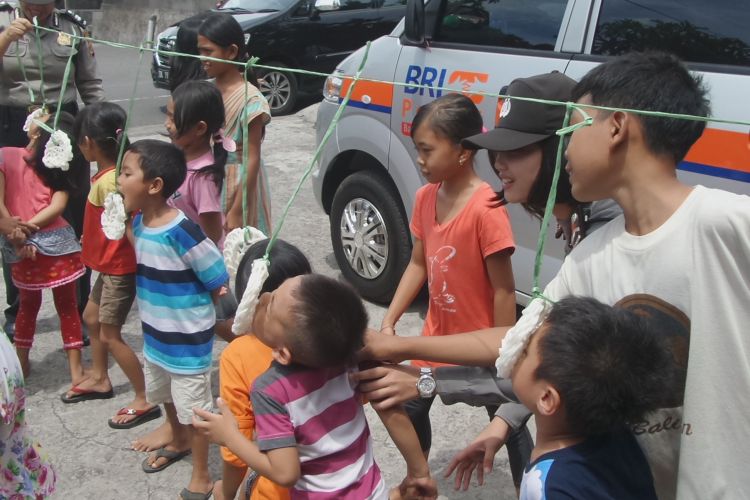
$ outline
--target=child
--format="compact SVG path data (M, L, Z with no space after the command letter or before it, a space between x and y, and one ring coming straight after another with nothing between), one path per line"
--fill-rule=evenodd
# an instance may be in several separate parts
M667 346L665 331L650 327L649 320L625 309L607 306L591 298L568 297L555 304L540 326L536 328L522 353L512 366L511 378L516 396L534 414L537 431L535 447L523 478L520 498L619 498L656 499L652 476L644 455L627 426L640 421L646 413L659 407L671 379L676 373L674 360ZM515 334L511 330L505 340Z
M224 110L221 94L213 83L203 81L189 81L182 84L174 90L168 102L165 125L173 143L184 152L187 163L187 176L184 182L169 200L170 205L183 211L188 218L199 225L205 234L221 249L224 241L224 219L221 206L221 193L227 156L227 152L220 131L224 122Z
M384 498L388 495L379 470L373 459L371 438L360 399L349 379L348 366L359 348L367 325L367 315L361 300L350 286L322 275L305 275L287 279L277 290L261 295L253 321L253 331L260 341L272 349L273 362L268 370L254 382L251 395L256 421L256 443L248 440L239 432L233 416L224 402L218 400L223 416L196 409L195 426L204 429L213 441L226 445L256 472L280 485L291 488L291 498ZM436 491L416 436L406 415L400 410L381 413L381 419L407 462L407 478L402 487L419 478L425 495L434 498Z
M226 118L224 127L227 137L236 142L236 151L229 155L227 168L225 205L227 232L239 227L252 226L267 234L271 228L270 198L265 170L261 160L261 144L266 125L271 121L270 109L266 100L259 90L257 81L252 71L248 71L248 84L244 80L242 72L247 69L241 65L204 60L203 66L208 76L215 79L215 84L222 93ZM198 51L200 55L242 63L248 60L244 32L235 18L225 13L213 13L206 18L199 28L198 39ZM237 189L242 180L240 174L243 155L244 140L246 133L248 145L247 176L243 188ZM243 189L246 193L247 203L247 214L243 214Z
M273 358L271 349L253 335L249 333L238 337L227 346L221 354L220 365L220 396L230 409L238 422L239 429L246 438L253 439L255 425L255 417L250 399L250 389L255 381L271 364ZM307 259L298 248L281 239L276 241L270 252L269 276L261 289L261 293L271 292L279 287L287 278L311 273L311 267ZM223 480L215 482L214 495L218 500L235 498L238 489L247 471L247 465L226 447L221 447L223 462ZM265 255L268 239L254 243L247 249L238 266L235 289L237 297L241 299L249 278L252 263ZM256 497L282 500L290 498L288 489L277 485L262 476L253 490Z
M143 371L137 356L120 335L135 297L135 283L136 261L134 249L128 239L109 240L102 229L101 218L107 196L116 192L116 164L126 118L126 112L115 103L99 102L85 107L76 117L75 132L76 140L87 161L96 162L98 170L92 181L92 186L86 203L82 244L82 259L85 265L99 273L84 312L84 321L88 326L92 341L92 366L89 378L63 397L63 402L70 403L112 396L112 386L108 372L108 356L110 352L129 380L135 392L134 399L109 420L110 427L120 429L130 428L158 417L161 413L158 407L147 402Z
M382 322L381 332L394 333L395 324L427 280L429 295L429 306L423 332L424 336L448 335L468 330L513 324L515 317L515 292L510 258L514 248L511 228L505 208L500 205L492 188L475 173L473 165L475 151L461 146L461 139L482 132L482 118L474 103L467 97L460 94L448 94L420 108L412 122L412 137L418 153L418 163L423 175L429 183L417 191L411 226L414 237L412 256ZM423 451L428 455L431 444L431 427L429 413L435 393L422 393L419 399L408 401L405 406L419 436ZM412 364L421 368L422 376L432 377L432 368L440 364L413 360ZM517 483L521 478L521 470L524 459L517 467Z
M228 279L221 255L215 245L179 210L169 206L167 201L183 182L187 173L184 155L173 145L154 140L142 140L131 145L124 157L118 181L126 212L142 211L133 220L132 230L138 267L136 281L138 304L144 332L145 375L148 400L156 404L163 403L173 434L172 442L156 451L143 461L142 468L147 473L158 472L192 452L193 466L190 484L180 493L183 498L209 498L212 488L207 461L208 443L203 435L194 431L191 425L192 407L211 409L210 369L215 316L212 298L216 299L222 286Z
M28 376L30 371L29 355L36 327L36 320L41 304L43 289L51 288L60 323L63 345L67 355L72 386L81 383L85 378L81 362L82 333L76 298L76 280L85 273L80 256L81 248L72 227L63 219L62 214L71 195L82 189L87 180L87 164L78 149L72 144L72 156L66 171L61 168L49 168L44 164L45 148L52 134L33 121L28 132L30 142L26 148L2 148L0 162L0 217L16 216L28 223L38 226L40 231L29 237L17 232L12 245L6 240L3 247L4 258L12 263L12 277L21 294L14 341L24 376ZM74 119L69 113L61 112L57 128L72 138ZM54 117L47 115L36 119L51 126Z

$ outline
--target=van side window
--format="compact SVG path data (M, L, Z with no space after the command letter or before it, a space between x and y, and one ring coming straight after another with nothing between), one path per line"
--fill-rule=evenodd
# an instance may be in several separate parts
M593 42L592 54L617 55L632 51L659 50L671 52L684 60L691 62L733 65L750 65L750 9L747 2L732 0L654 0L647 2L637 2L629 0L603 0Z
M344 11L345 10L357 10L368 9L372 7L372 2L369 0L340 0L340 6L338 10Z
M383 0L381 5L379 6L382 8L392 7L397 6L404 6L407 4L407 0Z
M539 2L526 0L446 0L444 16L433 37L433 41L439 41L487 46L544 50L549 51L554 50L566 6L568 0L548 0Z

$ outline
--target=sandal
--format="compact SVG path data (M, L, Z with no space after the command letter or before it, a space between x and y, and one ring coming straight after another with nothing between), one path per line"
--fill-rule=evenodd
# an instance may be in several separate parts
M134 418L126 422L121 423L115 422L110 418L108 422L109 426L114 429L128 429L142 424L160 417L162 413L159 406L154 406L146 410L139 410L132 408L122 408L117 412L116 416L125 415L134 416Z
M114 393L112 389L105 392L81 389L76 386L74 386L68 391L74 394L68 398L67 393L63 393L60 398L63 403L70 404L90 400L110 399L114 397Z
M183 488L180 494L180 498L184 500L207 500L211 497L213 493L213 489L207 493L194 492L187 489L188 488Z
M142 468L145 473L153 473L161 471L190 454L192 450L188 449L183 451L176 451L168 450L163 446L156 451L155 459L162 458L166 458L167 462L157 467L152 467L151 465L150 456L143 460L142 464Z

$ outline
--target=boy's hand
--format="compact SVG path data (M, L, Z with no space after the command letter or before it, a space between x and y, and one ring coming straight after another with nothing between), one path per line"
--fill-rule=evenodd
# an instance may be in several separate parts
M225 446L227 442L232 440L235 435L239 433L237 421L229 408L221 398L216 398L217 406L221 413L217 414L198 408L193 408L194 415L192 421L194 428L205 435L213 443Z
M358 383L359 392L363 392L375 410L386 410L394 407L402 403L419 397L416 385L419 374L419 368L401 365L384 365L359 371L351 375L352 380Z
M391 500L433 500L437 498L438 494L437 484L436 480L429 476L423 477L415 477L407 476L399 486L397 490L391 492L389 496Z
M477 478L479 485L484 485L484 475L491 472L495 455L507 440L510 430L509 426L501 417L495 417L471 444L453 458L444 475L447 479L456 469L456 477L453 485L457 491L462 488L465 492L468 489L473 471L477 469Z
M221 286L211 292L213 302L215 303L218 302L219 298L227 294L229 289L225 286Z

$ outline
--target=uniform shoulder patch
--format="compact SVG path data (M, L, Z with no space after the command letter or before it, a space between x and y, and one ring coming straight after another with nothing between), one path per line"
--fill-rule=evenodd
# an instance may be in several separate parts
M82 17L74 12L70 10L57 10L58 15L72 22L81 28L85 30L87 27L87 21Z

